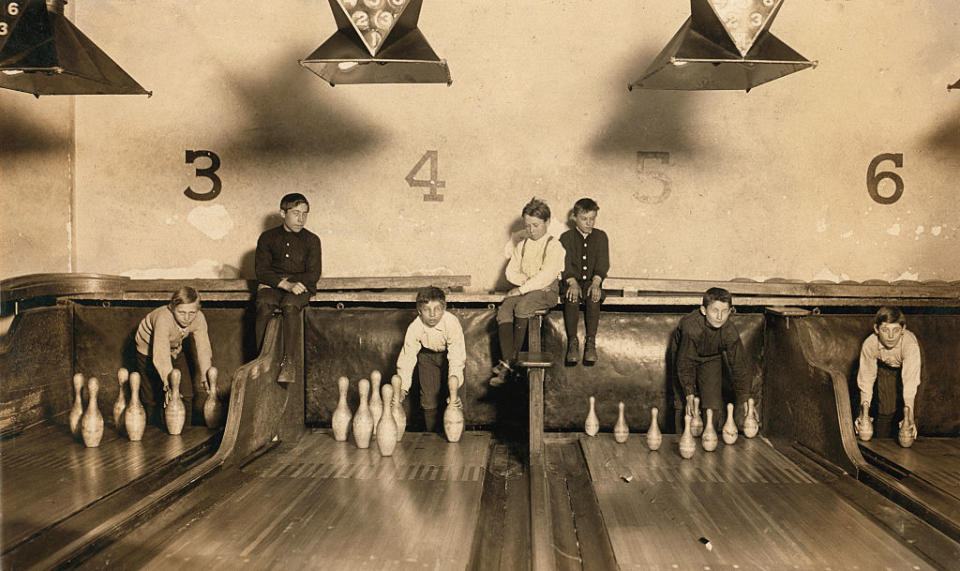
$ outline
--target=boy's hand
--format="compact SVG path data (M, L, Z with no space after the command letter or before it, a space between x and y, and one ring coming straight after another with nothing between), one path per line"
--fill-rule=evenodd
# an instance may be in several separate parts
M306 287L300 282L296 282L292 284L290 292L296 295L300 295L308 291Z
M602 294L602 290L599 284L594 283L589 286L587 292L587 296L594 302L599 302Z
M566 297L568 301L573 302L579 301L581 290L579 284L575 283L568 284L568 288L566 293Z
M507 292L506 296L509 297L518 296L522 295L518 287L513 288Z
M693 417L695 416L695 410L694 395L687 395L686 400L685 411L685 415Z

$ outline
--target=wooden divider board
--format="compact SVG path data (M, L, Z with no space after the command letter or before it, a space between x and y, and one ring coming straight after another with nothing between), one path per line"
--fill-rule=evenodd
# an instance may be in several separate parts
M960 500L960 438L952 437L919 437L910 448L902 448L895 439L873 439L868 442L859 442L860 446L871 450L899 468L951 495L956 500ZM954 515L960 518L960 513Z
M677 435L664 435L660 450L649 452L642 434L633 434L625 444L617 444L609 433L580 439L619 567L623 570L731 568L933 569L927 562L824 484L819 483L760 439L740 439L730 447L721 442L716 452L708 453L698 448L693 458L685 461L679 456Z

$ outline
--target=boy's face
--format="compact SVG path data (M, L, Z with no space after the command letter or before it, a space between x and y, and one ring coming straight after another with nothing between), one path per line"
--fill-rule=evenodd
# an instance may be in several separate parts
M298 232L304 227L309 211L309 205L300 203L296 206L280 211L283 219L283 226L289 231L294 232Z
M419 316L423 323L429 327L435 327L440 321L443 315L445 308L443 303L435 300L427 303L418 307Z
M535 216L527 215L523 216L525 228L531 239L538 240L546 234L547 230L547 221L546 221Z
M875 325L874 329L881 343L885 348L890 349L896 346L899 342L903 335L905 330L905 325L901 325L898 323L889 323L885 322L880 324L879 326Z
M581 211L578 213L574 214L573 219L578 230L580 232L585 235L591 232L595 225L598 212L596 211Z
M193 322L197 315L199 310L199 305L198 302L177 305L172 311L174 318L180 326L185 328Z
M705 317L708 324L714 328L719 328L723 326L730 316L731 310L730 305L722 301L714 301L705 307L701 306L700 311Z

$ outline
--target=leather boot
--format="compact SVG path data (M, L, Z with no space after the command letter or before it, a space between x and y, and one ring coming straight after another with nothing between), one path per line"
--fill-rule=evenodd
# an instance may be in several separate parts
M579 343L577 337L570 337L568 340L566 356L565 357L566 362L570 364L576 364L579 360Z
M583 360L585 364L594 364L598 359L596 348L595 338L589 335L585 340Z

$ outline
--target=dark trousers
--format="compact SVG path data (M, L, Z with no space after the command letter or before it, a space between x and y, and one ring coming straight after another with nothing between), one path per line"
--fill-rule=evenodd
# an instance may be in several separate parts
M308 305L311 294L307 292L298 295L276 288L260 288L257 292L256 303L256 339L258 351L261 348L267 325L277 309L281 310L283 317L282 331L284 346L284 359L288 362L292 361L294 344L293 340L297 339L298 328L300 313L303 307Z
M557 302L558 291L555 284L550 289L532 291L522 295L506 297L497 310L498 338L501 350L501 360L512 364L524 344L529 319L539 311L552 308Z
M435 352L424 348L418 353L417 364L418 379L420 386L420 401L423 411L426 430L430 432L436 431L439 404L441 391L444 381L447 377L446 372L448 363L446 351Z
M713 409L713 425L719 430L725 420L726 408L723 399L723 378L724 366L721 357L703 362L696 367L696 386L697 394L700 398L701 417L706 423L706 409ZM685 397L682 389L678 386L674 389L675 425L677 433L682 433L685 409ZM736 411L735 416L738 426L742 426L743 419L746 414L746 396L737 395Z
M893 419L900 405L900 391L898 386L901 382L901 369L888 366L878 361L876 383L877 399L877 419L875 427L875 436L879 438L891 438L893 434Z
M158 427L163 425L163 408L165 396L160 374L156 369L150 357L141 353L137 352L137 370L141 377L139 396L147 415L147 423ZM172 362L174 368L179 370L181 374L180 392L182 397L186 413L185 420L185 426L191 426L194 394L193 380L183 351Z
M600 308L603 302L603 295L599 301L595 302L585 294L590 286L592 282L588 281L579 282L581 290L581 299L577 301L572 302L567 299L565 290L561 294L564 305L563 312L565 328L568 341L577 337L579 313L581 302L584 307L586 336L588 338L594 338L597 332L600 315Z

